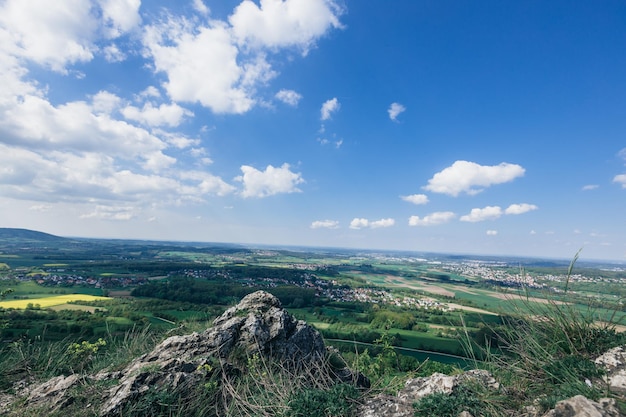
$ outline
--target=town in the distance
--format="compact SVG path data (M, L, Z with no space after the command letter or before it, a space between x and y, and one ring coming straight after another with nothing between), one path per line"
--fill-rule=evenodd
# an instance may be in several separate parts
M464 356L464 349L458 335L461 313L466 332L482 338L485 317L504 317L515 312L523 301L540 305L566 295L570 301L597 308L599 320L617 310L618 320L624 313L626 266L622 264L582 262L575 253L570 260L551 260L439 254L319 248L272 248L225 244L64 238L24 229L0 229L0 308L3 312L2 341L45 335L48 339L61 339L70 334L96 336L109 332L123 332L136 326L168 329L187 321L209 320L247 294L261 288L275 294L292 313L313 325L326 337L347 342L374 343L384 331L392 333L394 346L416 355L421 351L447 355Z

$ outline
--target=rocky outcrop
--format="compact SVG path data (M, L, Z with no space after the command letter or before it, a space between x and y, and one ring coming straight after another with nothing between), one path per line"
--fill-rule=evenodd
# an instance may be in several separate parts
M611 399L602 399L597 402L592 401L581 395L578 395L571 398L558 402L554 409L543 415L543 417L618 417L622 416L615 406L615 401Z
M282 308L279 300L268 292L260 291L244 297L239 304L230 308L213 322L213 327L202 333L195 333L184 336L174 336L165 340L151 352L137 359L119 374L119 384L112 389L101 410L101 416L114 415L128 402L134 400L151 387L172 392L185 383L192 384L199 377L197 369L218 359L222 369L236 369L251 355L257 354L280 361L288 367L303 366L307 363L323 361L326 354L326 349L321 335L313 328L301 320L297 320Z
M436 373L428 377L424 377L407 380L403 389L399 391L396 396L381 394L367 400L360 406L357 414L360 417L410 417L414 415L415 411L413 407L414 403L425 396L437 393L448 394L452 394L455 388L464 383L470 382L480 384L485 388L495 390L499 389L499 383L493 378L489 372L482 370L472 370L459 375L450 376L439 373Z
M462 374L453 376L436 373L428 377L412 379L407 380L403 389L395 396L381 394L366 400L358 409L358 417L413 417L415 412L414 403L429 395L438 394L455 395L455 389L461 385L468 383L474 386L479 386L483 389L495 391L500 390L500 385L489 372L482 370L471 370ZM618 417L623 416L616 407L615 400L606 398L601 399L597 402L588 399L581 395L558 402L554 408L546 413L540 413L532 407L523 412L509 414L511 415L529 417ZM459 417L473 417L468 411L459 410ZM609 356L614 357L615 352Z
M606 374L603 378L611 392L622 395L626 395L626 346L619 346L608 351L596 359L595 363L606 370Z
M100 416L118 416L126 405L141 398L147 391L156 389L165 392L178 392L186 386L196 386L205 375L198 369L215 369L234 374L243 370L247 359L254 355L278 362L286 369L311 368L327 370L329 374L324 376L344 381L349 380L364 383L364 377L353 373L347 368L334 369L327 365L327 349L319 332L303 321L296 319L284 309L277 298L265 291L258 291L243 298L240 303L230 308L215 320L212 327L201 333L169 337L148 353L131 362L125 369L117 372L103 372L93 376L83 376L82 378L114 386L103 393L103 404L100 409ZM25 402L27 406L57 409L72 400L69 388L80 382L77 374L66 377L57 377L30 390Z

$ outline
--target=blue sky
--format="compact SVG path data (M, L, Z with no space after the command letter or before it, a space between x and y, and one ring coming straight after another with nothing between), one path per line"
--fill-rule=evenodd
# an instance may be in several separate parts
M0 2L0 192L0 226L29 228L66 236L276 244L570 258L582 247L581 258L626 260L626 22L625 2L527 1L237 0L142 1L138 0L4 0Z

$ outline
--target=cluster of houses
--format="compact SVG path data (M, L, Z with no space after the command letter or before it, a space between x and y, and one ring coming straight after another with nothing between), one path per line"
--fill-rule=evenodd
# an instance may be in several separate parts
M500 267L496 267L477 261L470 261L462 263L448 263L440 265L440 269L463 276L480 278L483 280L503 286L516 287L541 288L545 288L545 284L539 283L536 278L522 271L513 274Z
M115 288L136 286L148 282L145 278L134 276L136 275L120 276L104 276L98 277L86 276L70 273L58 273L63 271L56 270L55 272L41 271L43 272L30 272L26 269L17 269L5 278L15 279L19 281L34 281L41 285L50 286L70 287L75 285L86 286L97 288Z
M398 307L414 309L438 309L444 311L450 310L448 305L428 297L420 298L416 298L407 296L397 295L385 290L368 288L351 288L343 287L329 289L324 295L333 300L347 302L360 302L385 305L389 305Z

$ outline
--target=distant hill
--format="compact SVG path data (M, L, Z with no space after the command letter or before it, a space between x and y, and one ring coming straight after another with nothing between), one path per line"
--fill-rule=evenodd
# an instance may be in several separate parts
M37 241L46 242L63 241L68 239L65 238L42 232L27 229L13 228L0 228L0 240L23 241Z

